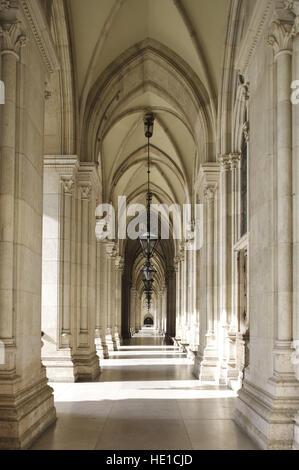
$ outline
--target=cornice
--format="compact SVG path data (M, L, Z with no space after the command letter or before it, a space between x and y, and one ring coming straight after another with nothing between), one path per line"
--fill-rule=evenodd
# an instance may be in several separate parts
M253 13L246 32L241 44L238 55L235 62L235 68L245 75L251 59L254 53L258 43L262 36L264 30L268 25L270 20L270 16L273 6L273 0L257 0Z
M44 168L50 169L54 169L60 171L75 169L78 169L79 165L79 159L77 155L45 155L44 158Z
M46 19L42 10L41 6L37 0L20 0L20 4L25 18L30 26L31 31L44 63L47 71L49 74L60 68L59 61L55 48L47 23Z

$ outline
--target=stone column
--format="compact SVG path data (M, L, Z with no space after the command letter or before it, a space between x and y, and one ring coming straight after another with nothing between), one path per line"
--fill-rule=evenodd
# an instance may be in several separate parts
M6 88L5 104L0 105L0 262L0 343L4 351L0 366L0 449L26 449L56 419L52 390L47 384L46 371L41 364L41 299L42 231L42 192L43 172L41 156L43 151L43 123L38 117L44 114L44 90L45 72L41 63L34 54L40 54L31 42L27 46L40 68L37 74L32 73L20 48L26 44L26 26L18 21L18 3L13 9L8 1L2 4L0 24L1 78ZM34 104L28 98L34 88ZM30 135L30 139L23 139L23 133Z
M181 284L180 286L181 278L181 264L180 257L176 257L174 260L175 271L176 275L176 306L175 317L175 321L176 339L179 340L181 339L181 324L180 318L181 296L181 290L180 292Z
M136 331L136 307L137 291L135 288L131 287L130 294L130 330L132 336Z
M143 325L141 322L141 300L138 292L137 290L136 303L136 313L135 328L137 332L140 331Z
M168 290L166 285L164 285L163 288L163 301L162 320L162 329L164 334L166 334L167 328L167 306Z
M277 171L277 215L276 219L277 225L277 300L276 323L277 330L274 351L273 394L276 388L280 388L279 383L293 380L293 369L290 361L292 336L293 268L293 227L292 212L293 208L292 195L292 105L290 99L290 84L292 80L292 33L287 25L277 20L273 25L273 33L269 38L269 43L274 49L276 68L277 93L276 97L277 115L276 127L277 149L276 167Z
M214 250L214 237L215 231L214 227L215 221L215 195L216 189L215 185L209 185L205 187L204 194L206 206L206 210L207 218L206 223L207 227L206 234L206 249L207 271L206 275L207 279L207 324L206 343L203 356L199 378L203 381L218 381L218 351L216 346L215 327L215 319L214 290L215 283L214 279L216 273L215 269Z
M293 156L292 161L293 183L293 263L293 310L294 314L293 319L293 347L294 351L292 360L297 380L299 380L299 105L295 105L293 108L294 117L293 124ZM299 80L299 3L297 0L293 5L296 17L293 32L294 37L293 44L293 80ZM299 449L299 409L295 416L294 440L293 449Z
M107 315L106 308L106 294L105 289L106 285L105 282L107 269L106 266L106 241L98 239L97 242L97 265L96 282L97 286L96 303L96 311L95 334L95 340L96 350L98 355L100 359L109 358L108 350L106 342Z
M74 313L75 309L74 295L73 294L76 264L75 259L75 230L76 224L74 220L76 187L75 183L78 166L78 160L76 156L45 156L44 161L44 180L43 249L42 278L42 329L44 333L43 340L42 360L47 369L47 375L51 381L76 381L78 377L78 371L73 358L73 347L75 343L74 337L76 329Z
M175 269L170 267L167 273L168 286L167 307L167 326L166 333L170 339L175 337L175 324L176 302L176 292L175 290L176 286L176 282Z
M229 292L230 297L231 313L229 325L229 329L227 333L227 375L228 383L232 385L231 381L237 381L238 377L237 358L237 353L236 344L238 328L238 315L236 302L238 287L236 283L235 260L235 255L233 247L238 240L239 230L240 225L238 213L239 211L239 171L241 156L239 153L234 153L230 155L231 185L231 216L230 220L231 226L231 248L230 253L231 259L230 268L231 272L230 283L231 288Z
M220 324L221 330L220 347L221 364L220 373L220 382L226 385L228 374L229 351L228 344L229 341L228 336L231 319L231 293L232 261L232 225L231 221L232 213L231 167L231 159L230 155L225 155L219 158L220 168L220 199L221 203L220 210L220 236L221 240L220 253Z
M181 324L182 342L185 343L187 342L186 330L187 326L187 255L185 250L185 246L184 242L182 242L181 247L181 254L182 258L181 259L182 264L181 283Z
M92 164L85 163L81 163L78 173L77 214L77 266L76 291L77 299L76 310L77 314L76 329L76 342L74 350L74 358L78 371L78 381L90 381L95 379L99 374L99 359L96 353L95 342L95 322L96 300L96 236L95 232L96 220L95 214L96 208L96 198L97 194L96 189L99 184L96 166Z
M106 283L107 293L106 301L107 309L107 319L106 338L106 342L109 352L117 349L116 341L114 336L115 326L115 264L116 250L115 243L106 243L106 254L107 258L106 262L107 270L107 285Z
M115 274L116 278L115 287L115 326L114 335L117 348L119 348L121 343L121 327L122 305L122 280L124 269L124 262L122 257L117 256L115 260Z

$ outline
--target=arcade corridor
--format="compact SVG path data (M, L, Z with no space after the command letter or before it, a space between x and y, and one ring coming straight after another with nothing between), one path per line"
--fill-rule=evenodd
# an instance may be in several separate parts
M92 449L187 449L236 449L256 449L255 445L232 420L235 403L235 393L225 388L201 386L192 375L191 361L175 347L163 345L163 339L151 328L143 328L141 332L135 335L127 346L122 346L111 358L102 361L102 373L98 382L92 383L59 383L51 384L55 391L55 403L58 418L56 424L43 434L31 449L35 450Z

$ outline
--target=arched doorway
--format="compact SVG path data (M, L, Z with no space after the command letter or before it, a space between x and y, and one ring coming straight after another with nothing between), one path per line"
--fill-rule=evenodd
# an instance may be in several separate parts
M154 320L152 315L149 314L144 317L144 326L147 327L153 327L154 325Z

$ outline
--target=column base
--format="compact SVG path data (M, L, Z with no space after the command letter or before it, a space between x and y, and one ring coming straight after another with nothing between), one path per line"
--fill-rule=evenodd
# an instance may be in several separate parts
M78 378L78 370L74 362L72 354L72 350L68 348L56 351L56 353L52 355L42 355L42 362L46 369L47 376L50 382L76 382Z
M109 334L106 334L105 338L106 346L107 344L108 354L113 351L117 351L117 344L114 335L113 336L110 332Z
M294 433L293 450L299 450L299 411L298 411L295 416Z
M298 431L298 425L294 424L294 420L295 414L299 407L299 384L297 380L285 382L271 378L268 382L269 390L264 390L245 380L242 388L239 392L235 413L235 420L251 437L262 449L275 450L290 450L297 444L294 437Z
M119 330L116 330L114 336L116 348L116 350L119 350L121 345L121 337L118 331Z
M56 411L54 405L53 389L48 386L45 370L43 367L41 377L39 381L25 388L21 388L20 379L16 377L4 381L0 379L0 387L3 392L0 396L0 449L7 450L15 450L28 449L33 443L56 419Z
M105 339L101 337L96 337L95 340L96 353L98 356L99 360L108 359L109 357L108 348Z
M74 356L74 362L76 366L77 370L77 382L90 382L95 381L99 377L100 373L99 358L95 351L89 352L78 354L78 350Z
M215 338L214 334L206 334L206 346L204 349L202 356L198 355L196 356L198 363L196 369L200 375L198 377L201 382L212 382L218 385L219 381L219 370L220 366L219 361L219 354L215 344Z

